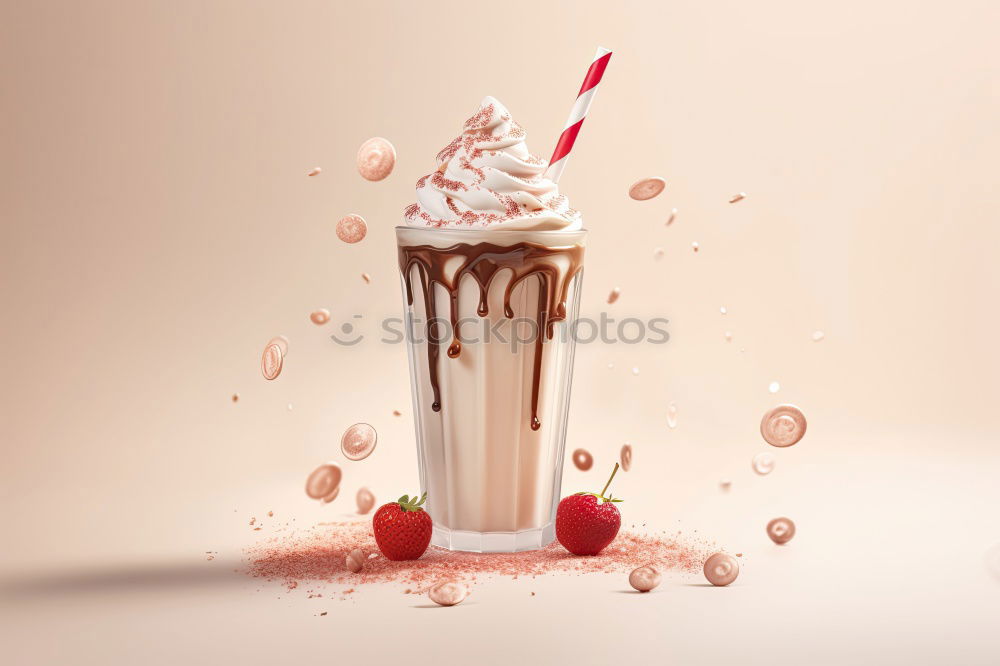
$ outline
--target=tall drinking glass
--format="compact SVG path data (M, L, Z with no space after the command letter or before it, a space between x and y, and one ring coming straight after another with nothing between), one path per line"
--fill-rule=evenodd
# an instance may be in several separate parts
M428 496L426 506L434 522L432 543L452 550L506 552L539 549L554 540L554 518L560 492L586 231L491 231L398 227L396 232L403 289L421 485Z

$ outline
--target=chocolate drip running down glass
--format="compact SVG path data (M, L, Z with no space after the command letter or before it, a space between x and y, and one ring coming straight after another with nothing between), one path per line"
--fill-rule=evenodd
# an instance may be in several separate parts
M407 226L397 228L398 255L403 287L421 483L434 524L433 544L455 550L498 552L537 549L553 541L555 509L559 500L574 349L572 327L577 317L585 239L580 216L543 174L546 163L526 150L523 130L494 98L485 98L478 113L466 122L463 133L438 155L438 170L417 182L418 202L406 209Z

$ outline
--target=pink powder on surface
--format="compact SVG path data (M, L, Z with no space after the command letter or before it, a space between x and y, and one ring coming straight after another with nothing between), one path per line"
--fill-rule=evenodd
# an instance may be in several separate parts
M485 554L449 551L431 546L419 560L390 561L379 553L369 522L322 523L307 530L296 529L284 535L282 527L277 535L245 550L245 560L249 576L280 582L290 590L307 581L313 594L317 583L353 586L345 594L371 583L386 583L423 590L444 577L471 583L490 577L533 577L550 574L573 575L592 573L627 573L640 566L654 564L664 571L700 574L705 559L718 549L715 545L664 533L646 533L624 530L598 556L574 556L556 542L540 550L517 553L495 553ZM345 555L355 548L377 557L366 559L361 573L352 573L346 568Z

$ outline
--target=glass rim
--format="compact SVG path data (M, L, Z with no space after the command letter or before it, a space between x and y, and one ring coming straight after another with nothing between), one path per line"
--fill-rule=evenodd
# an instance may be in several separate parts
M565 230L551 229L545 230L519 229L501 229L479 228L472 229L460 228L432 227L420 227L405 225L398 225L394 227L395 231L406 231L436 233L477 234L516 234L516 233L537 235L567 236L573 234L587 234L589 229L583 228L569 231Z

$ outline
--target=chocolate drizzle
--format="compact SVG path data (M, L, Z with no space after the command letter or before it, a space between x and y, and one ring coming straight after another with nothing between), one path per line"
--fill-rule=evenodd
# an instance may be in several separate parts
M449 316L453 338L446 351L448 358L457 358L463 350L457 332L459 286L464 275L471 276L479 287L478 315L483 318L489 314L488 295L491 282L501 270L509 269L513 274L503 294L504 317L513 318L514 313L510 303L513 290L524 280L536 275L539 282L538 305L535 315L534 353L531 400L532 407L531 428L536 431L542 426L538 416L538 406L544 341L553 339L556 322L566 320L568 292L573 279L582 268L583 245L551 247L529 242L520 242L510 245L497 245L492 243L458 244L443 248L426 245L402 246L398 248L399 264L405 287L407 304L413 306L412 269L417 269L427 314L427 347L430 381L433 392L432 410L441 411L441 400L438 373L442 338L431 330L436 315L435 284L443 286L449 295ZM554 257L566 257L569 266L563 268L553 261ZM454 258L459 260L458 269L452 269Z

